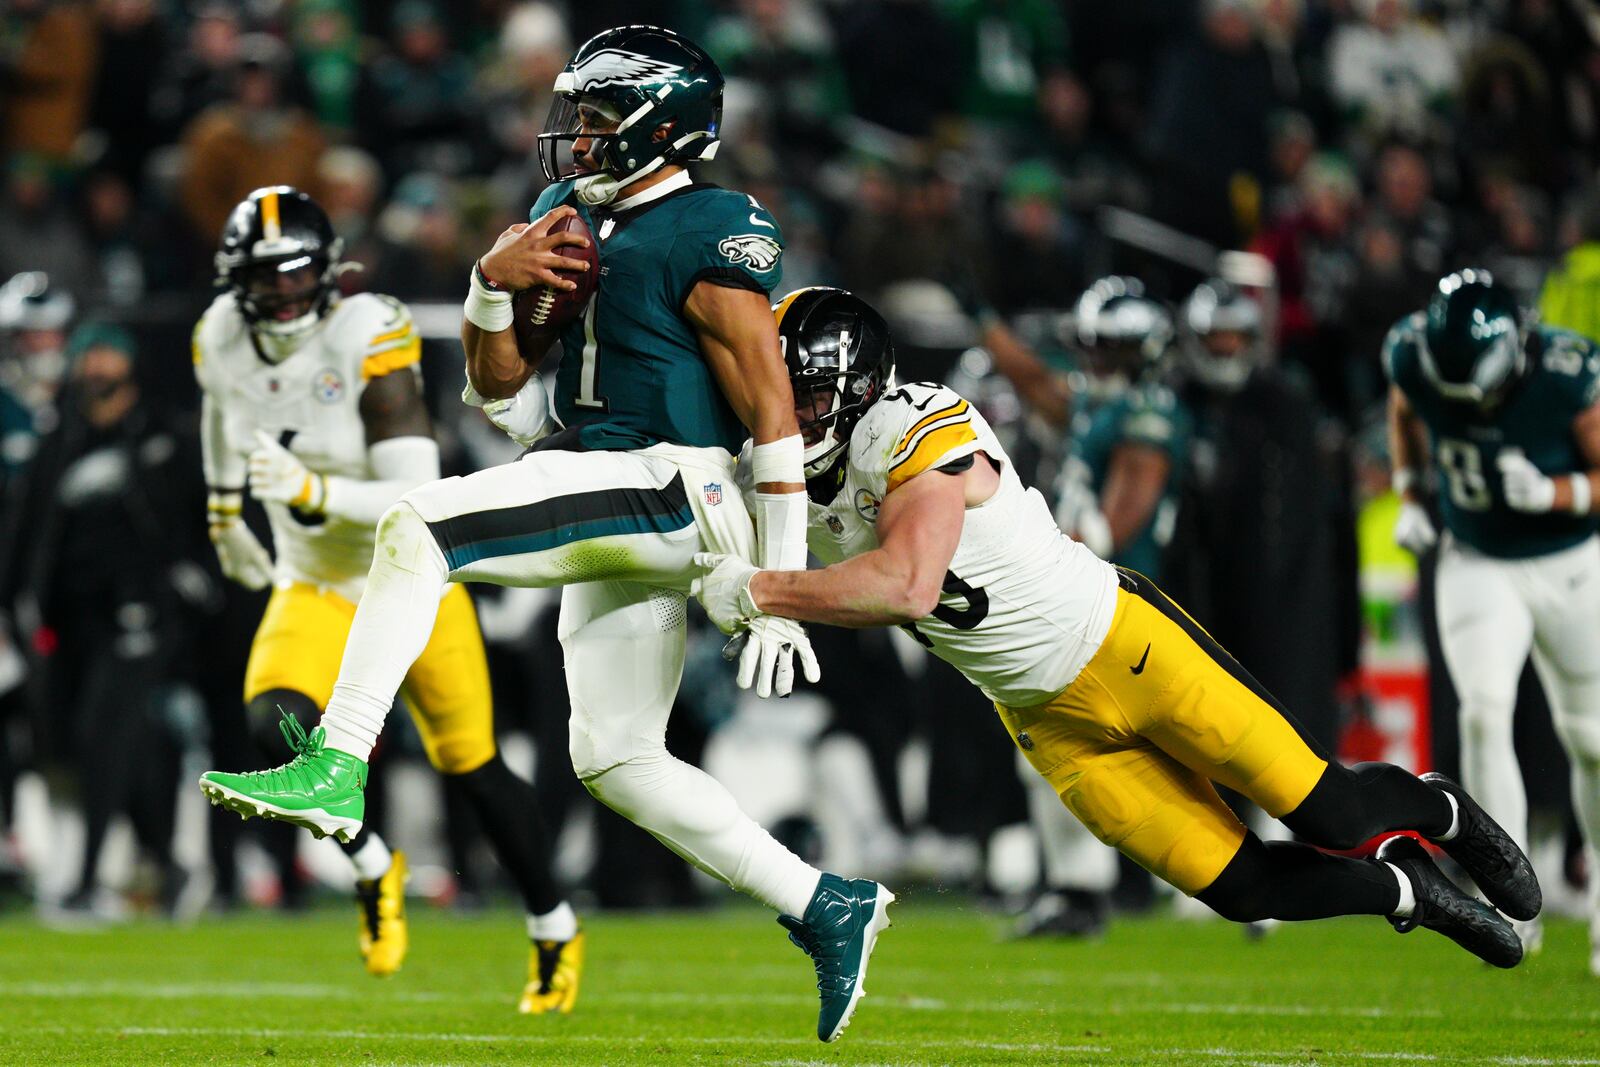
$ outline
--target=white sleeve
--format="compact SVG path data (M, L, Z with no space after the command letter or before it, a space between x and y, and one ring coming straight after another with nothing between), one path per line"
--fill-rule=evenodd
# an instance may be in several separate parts
M440 479L439 445L431 436L402 436L377 442L368 447L368 458L374 477L371 481L330 475L326 480L326 497L323 509L326 514L360 523L376 525L383 513L408 491L420 485Z
M201 425L202 464L207 486L213 489L234 492L243 492L247 479L247 457L229 447L225 431L223 407L206 392L202 398Z

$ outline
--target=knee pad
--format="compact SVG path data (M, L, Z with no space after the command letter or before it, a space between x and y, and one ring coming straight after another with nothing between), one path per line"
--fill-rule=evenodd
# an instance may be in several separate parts
M1469 740L1484 743L1496 743L1511 738L1515 693L1500 693L1474 689L1463 689L1458 692L1459 702L1458 720L1463 743Z
M1569 756L1575 762L1582 761L1591 765L1600 763L1600 679L1568 684L1563 701L1552 701L1553 725Z
M316 728L321 718L321 711L310 697L299 691L279 688L267 690L251 698L246 707L250 736L261 755L274 762L285 761L293 755L284 738L279 724L282 718L279 709L293 717L307 734Z

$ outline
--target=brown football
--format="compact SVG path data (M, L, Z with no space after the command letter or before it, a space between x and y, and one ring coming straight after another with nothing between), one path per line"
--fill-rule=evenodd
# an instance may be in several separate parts
M589 241L588 246L562 245L557 249L564 257L586 261L590 267L583 271L556 271L559 276L577 282L577 289L568 291L559 290L547 285L539 285L517 292L513 299L514 326L520 347L542 354L562 329L580 315L597 288L599 279L599 256L596 238L581 216L574 215L559 221L551 232L571 232L583 235Z

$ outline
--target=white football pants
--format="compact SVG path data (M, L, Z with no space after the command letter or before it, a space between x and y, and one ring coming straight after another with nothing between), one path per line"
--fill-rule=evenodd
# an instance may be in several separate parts
M695 552L714 551L753 556L754 531L735 483L732 457L721 449L691 449L662 445L638 452L535 452L509 464L423 486L407 494L381 519L366 589L359 603L335 688L323 719L328 746L367 759L405 672L427 644L447 582L479 581L506 586L565 586L559 627L571 703L570 752L575 770L591 793L711 875L783 912L802 916L821 876L744 814L727 790L703 772L668 755L663 739L685 662L686 592Z
M1600 828L1600 538L1593 537L1572 548L1523 561L1488 557L1447 536L1441 549L1437 579L1438 619L1444 656L1459 698L1463 785L1525 850L1528 846L1527 805L1521 773L1513 745L1512 723L1518 680L1530 651L1570 764L1573 801L1592 858ZM1591 931L1600 944L1600 915L1592 912Z

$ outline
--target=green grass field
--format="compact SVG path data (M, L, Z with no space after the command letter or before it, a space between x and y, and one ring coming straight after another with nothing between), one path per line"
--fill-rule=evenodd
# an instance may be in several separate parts
M1400 938L1377 919L1285 926L1261 942L1248 942L1236 926L1158 918L1120 921L1099 944L1006 942L1000 919L929 893L898 904L872 964L866 999L840 1043L825 1047L814 1039L815 1005L809 963L764 912L738 905L708 915L592 916L589 964L577 1012L564 1019L526 1019L513 1012L526 955L518 918L507 911L463 917L413 906L413 951L401 975L383 982L366 977L355 956L354 915L328 907L301 918L254 915L181 927L142 923L95 932L55 932L22 917L0 921L0 1064L813 1064L1360 1064L1381 1063L1600 1064L1600 980L1588 978L1583 930L1570 921L1552 924L1543 953L1513 972L1494 972L1424 930Z

